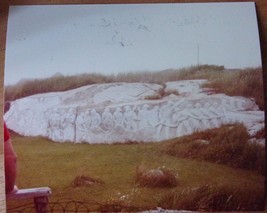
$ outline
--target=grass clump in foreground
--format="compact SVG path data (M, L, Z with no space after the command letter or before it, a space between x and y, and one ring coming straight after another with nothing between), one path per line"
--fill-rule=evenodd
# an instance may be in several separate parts
M148 170L144 165L139 165L141 166L137 166L136 170L135 179L135 183L140 187L174 187L178 185L178 181L177 176L174 172L169 169L165 167L161 168L153 169Z
M162 152L169 155L178 157L183 158L188 158L208 161L213 163L224 164L236 168L255 170L264 175L264 166L265 152L264 148L256 144L249 143L249 135L245 126L242 124L236 123L238 124L232 124L224 125L218 128L208 130L201 132L196 132L189 136L186 136L171 140L164 145L162 149Z
M184 209L194 211L247 211L260 210L264 208L264 199L262 195L252 189L249 193L246 188L232 189L227 187L212 183L207 183L209 184L204 184L198 187L190 188L192 187L186 188L180 191L176 191L168 193L160 200L159 205L166 209Z

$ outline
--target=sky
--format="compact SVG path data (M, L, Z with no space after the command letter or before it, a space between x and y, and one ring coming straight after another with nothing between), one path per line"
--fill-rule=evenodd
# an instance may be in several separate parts
M73 5L46 5L10 6L9 10L5 65L5 85L14 84L23 79L42 78L50 77L57 73L65 75L72 75L86 73L116 74L122 72L157 71L168 69L177 69L199 64L205 64L222 65L229 69L261 66L260 46L255 6L251 1L244 3L197 3L145 4Z

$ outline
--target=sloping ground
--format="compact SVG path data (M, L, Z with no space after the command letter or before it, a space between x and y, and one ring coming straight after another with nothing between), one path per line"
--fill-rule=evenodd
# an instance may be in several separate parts
M82 142L93 143L106 143L140 141L138 142L159 141L189 134L195 131L217 127L224 123L241 122L246 126L250 134L253 135L259 130L264 127L264 112L260 111L254 100L242 97L230 97L223 94L212 94L209 89L202 89L201 85L207 82L206 80L190 80L186 81L167 82L165 88L156 84L134 83L95 84L64 92L40 94L20 99L11 103L10 109L5 115L5 120L9 128L22 135L27 136L42 136L58 142L70 141L78 143ZM174 94L155 100L151 100L151 97L161 97L162 94L168 94L176 90Z

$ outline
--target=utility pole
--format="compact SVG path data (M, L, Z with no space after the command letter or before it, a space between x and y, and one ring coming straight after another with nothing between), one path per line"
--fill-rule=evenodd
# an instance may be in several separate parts
M197 66L199 70L199 42L197 45Z

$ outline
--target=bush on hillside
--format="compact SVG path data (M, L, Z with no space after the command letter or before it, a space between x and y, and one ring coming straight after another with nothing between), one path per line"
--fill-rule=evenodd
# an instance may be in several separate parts
M211 79L210 83L208 83L203 87L209 87L214 88L216 89L218 93L225 93L226 95L235 96L241 96L250 98L254 98L260 109L263 110L264 108L264 99L263 94L264 96L263 87L263 75L261 67L257 67L259 68L253 68L235 71L228 71L221 73L221 75L215 78Z
M244 125L237 123L238 124L224 125L218 128L206 130L207 131L193 133L192 135L182 137L168 141L162 148L162 152L166 154L179 157L204 160L207 161L220 164L224 164L236 168L255 170L264 175L264 157L265 155L264 148L256 144L249 143L249 135ZM205 143L202 141L206 141Z

